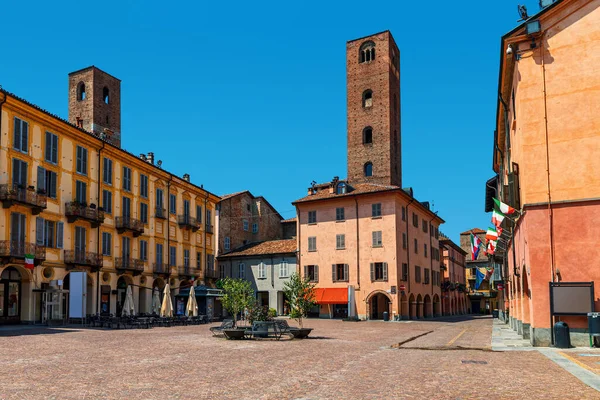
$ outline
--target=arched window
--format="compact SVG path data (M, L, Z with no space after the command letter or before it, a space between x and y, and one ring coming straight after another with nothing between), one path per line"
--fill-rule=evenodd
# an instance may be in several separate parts
M372 144L372 128L369 126L363 129L363 144Z
M80 82L77 87L77 99L78 101L82 101L85 100L86 96L86 92L85 85L83 82Z
M362 97L362 104L363 108L373 107L372 106L373 102L372 97L372 92L370 89L364 91Z
M368 42L363 43L360 48L359 51L359 63L367 63L372 61L375 60L375 46L374 42L370 41L366 41Z
M109 104L109 89L106 87L104 87L103 90L103 100L105 104Z
M336 192L338 194L343 194L347 193L347 187L346 183L342 182L337 185Z
M373 174L373 166L371 162L367 162L364 166L364 171L365 177L371 177Z

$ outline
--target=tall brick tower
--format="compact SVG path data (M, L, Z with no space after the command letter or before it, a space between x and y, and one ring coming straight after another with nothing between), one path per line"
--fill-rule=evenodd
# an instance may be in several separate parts
M347 119L348 181L353 182L371 182L380 184L401 186L401 160L400 87L399 50L390 32L386 31L380 33L347 42Z
M121 147L121 120L120 97L120 80L93 66L69 73L69 121L88 131L105 137L108 141L117 146Z

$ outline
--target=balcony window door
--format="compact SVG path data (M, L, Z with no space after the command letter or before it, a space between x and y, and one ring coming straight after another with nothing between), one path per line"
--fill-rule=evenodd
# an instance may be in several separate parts
M123 236L122 239L122 249L121 249L123 260L123 265L126 266L129 264L130 252L130 243L131 239L129 237Z
M75 229L75 252L77 260L81 260L81 257L86 257L84 256L86 249L86 229L82 227L77 226Z
M184 214L186 217L190 215L190 204L189 200L184 200L183 204L184 208Z
M19 213L11 213L11 217L10 238L12 245L14 249L23 249L24 252L26 236L26 215Z
M163 263L163 244L156 244L156 265L162 267Z
M122 217L125 219L129 219L131 215L131 199L127 197L123 197L122 200Z
M81 204L87 204L87 184L84 182L80 181L76 181L76 201L80 203Z
M23 188L27 188L27 163L19 159L13 159L13 165L12 178L13 185Z

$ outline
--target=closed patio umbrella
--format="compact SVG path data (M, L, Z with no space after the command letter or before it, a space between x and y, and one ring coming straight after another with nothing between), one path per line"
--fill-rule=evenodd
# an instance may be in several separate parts
M170 292L170 288L169 284L166 284L163 293L163 300L162 305L160 311L160 316L163 317L172 317L173 315L173 309Z
M157 288L154 288L153 292L152 303L152 307L151 309L153 314L159 314L161 309L161 305L160 296L159 292Z
M193 315L194 316L198 316L198 307L196 299L194 287L192 285L189 290L188 302L187 303L185 314L187 316Z
M122 316L126 316L128 315L133 316L135 313L135 307L133 299L132 291L131 286L127 287L126 297L125 301L123 305Z

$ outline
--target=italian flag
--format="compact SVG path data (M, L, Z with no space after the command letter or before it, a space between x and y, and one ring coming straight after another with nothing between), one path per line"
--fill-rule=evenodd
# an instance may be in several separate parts
M34 269L34 255L30 254L26 254L25 257L25 267L32 270Z
M494 209L492 213L492 223L498 228L500 227L505 217L505 215L498 210L497 209L495 206Z
M498 233L495 228L493 228L489 227L486 233L486 239L488 240L492 240L497 241L498 239Z
M496 241L490 240L488 240L487 243L487 253L492 255L495 254L496 245Z
M471 246L472 260L476 260L479 254L480 247L482 244L481 240L476 236L471 233L470 236Z
M513 214L516 210L508 205L502 202L495 198L493 199L495 203L497 208L501 213L506 214Z

